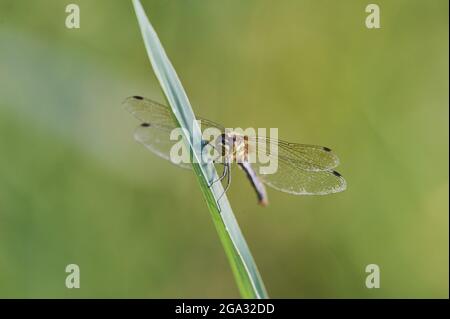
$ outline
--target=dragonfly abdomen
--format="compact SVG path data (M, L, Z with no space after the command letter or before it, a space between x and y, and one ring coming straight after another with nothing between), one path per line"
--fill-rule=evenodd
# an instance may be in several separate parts
M254 170L248 162L238 162L239 167L244 170L252 185L256 192L258 199L258 203L263 206L267 206L268 204L268 198L265 187L259 178L256 174Z

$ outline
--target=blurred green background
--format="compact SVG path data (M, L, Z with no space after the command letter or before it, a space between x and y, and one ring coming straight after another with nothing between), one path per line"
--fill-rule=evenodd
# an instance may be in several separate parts
M325 145L334 149L342 161L339 170L349 182L347 192L323 197L297 197L268 189L271 203L266 209L256 205L256 197L242 172L235 170L229 198L271 297L310 298L448 297L449 269L448 223L449 187L448 1L376 1L381 9L381 30L369 30L364 26L366 1L299 0L285 1L149 1L142 2L185 87L196 113L230 127L278 127L280 138L295 142ZM66 29L65 2L48 0L28 1L0 0L0 297L69 297L239 297L232 274L194 175L156 157L134 141L132 135L137 122L120 106L125 97L137 94L164 101L144 49L131 1L77 0L81 10L81 29ZM81 289L65 289L65 267L72 262L81 267ZM365 288L365 267L373 262L381 268L381 289Z

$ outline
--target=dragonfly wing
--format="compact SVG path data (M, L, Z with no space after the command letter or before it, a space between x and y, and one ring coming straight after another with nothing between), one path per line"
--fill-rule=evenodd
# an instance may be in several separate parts
M295 166L307 171L324 171L331 170L339 165L339 158L328 148L323 146L303 144L292 143L276 139L273 139L259 136L257 137L249 137L249 141L256 145L257 153L270 157L272 159L276 159L285 160L291 162L295 162Z
M197 119L201 125L202 133L205 129L210 128L214 128L218 130L222 133L225 132L225 128L221 125L217 123L207 119L200 117L197 116Z
M134 135L135 140L142 144L149 150L162 158L170 161L174 164L184 168L191 168L190 163L176 163L171 160L170 153L171 150L174 145L180 141L176 140L171 140L170 137L172 130L178 127L175 121L172 117L171 113L168 107L148 99L138 96L133 96L127 98L124 102L125 108L143 124L136 128Z
M143 123L149 124L154 127L160 128L165 130L170 131L178 126L172 115L172 114L168 106L158 103L149 99L138 96L133 96L127 98L124 102L125 109L130 112L133 116Z
M175 140L170 140L170 132L160 128L144 125L142 125L136 128L134 135L135 140L144 145L148 149L155 154L163 158L180 167L188 169L192 167L189 163L175 162L171 159L170 152L175 143L179 143L180 141Z
M329 170L313 171L305 170L298 166L298 162L287 159L283 159L279 158L276 172L272 174L263 174L260 169L263 166L267 166L268 164L261 165L259 162L252 164L261 180L267 185L277 190L296 195L323 195L340 192L346 190L346 181L339 173L333 170Z
M300 144L292 143L288 143L284 142L279 145L281 150L280 155L289 158L288 153L293 155L292 159L296 159L303 162L307 170L314 171L329 170L334 168L339 165L339 159L329 148L315 145Z

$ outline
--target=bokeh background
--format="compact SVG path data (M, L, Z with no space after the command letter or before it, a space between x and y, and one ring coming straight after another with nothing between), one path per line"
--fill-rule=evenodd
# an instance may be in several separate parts
M342 160L339 170L349 182L347 192L323 197L298 197L269 190L271 205L264 209L256 205L256 197L241 171L235 169L229 198L271 297L308 298L389 298L448 297L449 293L448 198L449 185L448 0L414 0L376 1L381 9L381 30L369 30L364 26L366 1L305 0L158 1L143 0L143 5L185 87L196 113L230 127L278 127L280 137L289 141L324 145L333 148ZM66 29L65 1L26 1L0 0L0 297L40 298L117 297L159 298L170 297L240 297L229 266L194 175L156 157L134 141L132 135L137 122L120 106L125 97L137 94L164 101L146 55L131 1L76 0L81 10L81 29ZM81 267L81 289L65 289L65 267L72 262ZM374 262L381 267L381 289L365 288L365 266Z

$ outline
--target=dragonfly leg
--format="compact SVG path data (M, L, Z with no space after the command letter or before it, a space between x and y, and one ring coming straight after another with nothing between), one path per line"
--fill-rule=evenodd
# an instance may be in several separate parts
M230 163L226 163L224 164L227 169L226 169L228 174L227 175L227 184L224 190L224 191L219 197L217 201L221 201L220 200L227 191L229 189L231 182L231 170Z
M224 167L222 175L215 180L212 181L208 186L210 187L215 183L220 181L223 180L228 171L228 167L226 163L222 165L224 165Z

